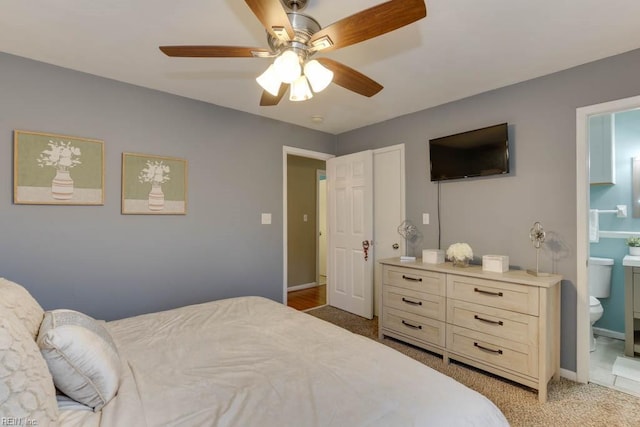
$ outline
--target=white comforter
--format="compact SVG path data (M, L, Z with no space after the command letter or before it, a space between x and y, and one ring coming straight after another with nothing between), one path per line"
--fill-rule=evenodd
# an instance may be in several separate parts
M508 424L501 412L486 398L455 381L384 345L264 298L246 297L218 301L125 319L107 323L123 359L124 371L118 395L98 413L62 410L62 418L70 424L110 427L135 426L272 426L276 427L291 426L499 426Z

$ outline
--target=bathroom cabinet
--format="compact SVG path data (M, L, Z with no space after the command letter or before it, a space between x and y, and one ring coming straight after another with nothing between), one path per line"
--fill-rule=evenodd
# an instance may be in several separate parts
M630 266L625 266L625 356L632 357L636 354L640 353L640 267Z
M394 258L379 261L383 266L383 276L379 329L379 337L389 336L441 355L445 363L454 360L473 366L538 390L539 402L545 402L547 398L547 383L552 378L559 379L560 339L560 275L537 277L520 270L497 273L483 271L481 266L453 267L451 263L427 264L420 260L404 262Z
M615 154L614 131L614 116L611 114L604 114L590 117L589 122L589 170L590 184L615 184Z

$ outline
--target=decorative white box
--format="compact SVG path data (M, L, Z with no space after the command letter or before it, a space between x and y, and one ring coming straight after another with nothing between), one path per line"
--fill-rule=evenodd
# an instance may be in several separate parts
M444 263L445 261L444 251L436 249L424 249L422 252L422 262L430 264L437 264Z
M509 271L509 257L502 255L484 255L482 258L482 267L483 271L502 273L508 271Z

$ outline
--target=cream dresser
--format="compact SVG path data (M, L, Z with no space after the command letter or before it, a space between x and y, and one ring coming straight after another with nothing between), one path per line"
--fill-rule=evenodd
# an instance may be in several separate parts
M552 378L559 378L560 334L560 275L537 277L520 270L498 273L483 272L481 266L453 267L451 263L437 264L423 264L420 259L412 262L401 262L398 257L379 261L383 267L383 280L380 312L379 335L392 337L442 355L446 363L453 359L487 371L538 390L539 400L544 403L547 398L547 383Z

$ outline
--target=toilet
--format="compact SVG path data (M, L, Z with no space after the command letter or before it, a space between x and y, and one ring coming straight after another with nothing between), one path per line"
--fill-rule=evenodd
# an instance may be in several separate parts
M589 257L588 273L590 308L591 338L592 336L590 351L595 351L596 347L596 340L593 331L593 324L601 318L603 314L603 308L598 298L607 298L610 296L611 284L611 274L614 260L609 258L603 258Z

